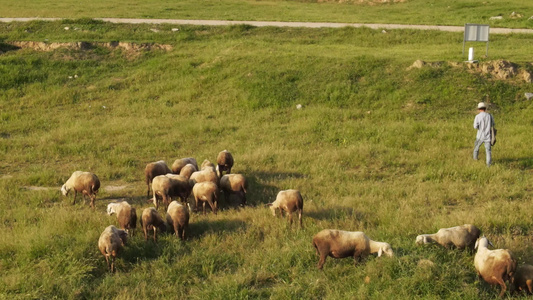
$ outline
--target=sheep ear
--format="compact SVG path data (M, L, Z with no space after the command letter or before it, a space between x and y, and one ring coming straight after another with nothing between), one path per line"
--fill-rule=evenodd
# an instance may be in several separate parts
M487 239L488 244L494 248L496 247L491 243L491 241Z
M378 251L378 257L381 257L383 253L383 249L381 246Z
M272 203L269 203L265 204L266 207L268 207L272 206Z

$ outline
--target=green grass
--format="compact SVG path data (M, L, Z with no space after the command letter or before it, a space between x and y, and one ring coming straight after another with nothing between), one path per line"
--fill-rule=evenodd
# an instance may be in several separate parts
M15 2L8 0L0 0L0 17L40 17L85 18L108 17L131 18L196 19L223 20L291 21L362 23L395 23L404 24L463 25L467 23L478 23L489 24L494 27L532 28L533 21L528 19L533 15L533 6L529 1L521 0L495 1L462 0L446 1L408 0L398 3L377 1L361 1L357 0L343 1L334 0L328 1L304 0L300 1L280 0L255 1L251 0L205 0L200 2L192 0L170 1L153 0L135 1L108 1L98 0L81 2L72 0L54 1L44 1L20 0ZM522 18L510 18L512 11L521 14ZM489 20L494 16L502 16L503 20Z
M530 215L533 158L528 143L533 122L531 102L526 101L522 93L531 92L530 85L517 80L496 81L484 75L470 73L464 65L406 70L414 60L461 62L461 34L394 30L387 34L367 29L300 29L180 26L179 34L170 32L171 26L155 26L162 31L153 33L148 25L113 25L85 20L0 24L0 50L10 50L6 42L25 40L57 42L82 41L113 41L154 42L173 45L172 51L143 51L135 53L98 47L84 51L61 49L47 53L24 49L0 54L0 298L94 298L245 299L249 298L298 299L373 299L440 298L463 299L495 298L498 292L476 279L472 254L435 247L415 247L415 235L466 223L477 224L498 248L511 248L520 262L533 262L530 240L533 224ZM192 215L190 240L183 244L170 235L162 235L157 245L146 241L137 232L117 261L117 274L108 274L96 241L104 228L117 220L104 214L106 205L114 199L126 198L139 212L147 207L143 171L147 162L192 156L213 161L220 150L229 149L235 157L234 171L249 177L249 208L223 210L217 215ZM396 254L396 258L369 258L354 268L352 259L328 259L322 272L315 269L318 259L311 245L312 235L325 228L363 231L376 240L390 242ZM493 152L494 167L470 159L476 131L472 128L476 102L489 98L500 136ZM61 196L58 189L75 169L95 172L103 182L94 211ZM299 188L305 200L304 230L289 229L285 221L271 216L264 204L273 200L280 189ZM527 35L496 36L491 42L490 59L509 59L523 68L530 68L531 41ZM125 190L107 191L105 186L126 185ZM433 261L433 266L418 265L423 258ZM52 187L48 190L31 190L29 186ZM80 29L64 31L65 26Z

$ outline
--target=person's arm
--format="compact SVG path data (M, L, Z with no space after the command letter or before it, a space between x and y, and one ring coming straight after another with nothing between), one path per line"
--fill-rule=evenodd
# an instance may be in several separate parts
M494 127L495 127L495 124L493 116L491 114L491 126Z
M478 116L480 115L476 115L476 117L475 117L473 126L475 129L479 129L479 123Z

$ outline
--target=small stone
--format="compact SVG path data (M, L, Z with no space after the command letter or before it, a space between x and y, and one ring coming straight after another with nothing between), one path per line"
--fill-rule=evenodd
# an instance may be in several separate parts
M69 79L72 79L74 77L72 76L68 76Z
M524 94L527 100L531 100L533 97L533 93L526 93Z
M159 30L155 28L152 28L149 30L156 33L160 31Z
M103 109L106 109L106 106L102 106Z
M68 31L70 28L68 27L63 27L65 28L63 29Z
M171 30L172 32L176 32L179 31L179 28L172 28Z
M300 110L301 108L302 110L302 105L301 104L297 104L296 107L296 109Z
M385 34L388 32L386 30L382 30L382 33Z
M76 74L75 73L74 78L78 78L78 75Z
M492 16L494 17L490 17L489 20L501 20L504 18L501 16Z

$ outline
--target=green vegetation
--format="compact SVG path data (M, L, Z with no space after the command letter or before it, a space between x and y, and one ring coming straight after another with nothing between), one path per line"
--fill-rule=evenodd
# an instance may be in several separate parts
M433 1L423 0L388 1L376 0L268 0L264 1L248 0L205 0L200 2L193 0L145 0L109 1L101 0L85 1L65 0L59 1L43 0L39 1L27 0L0 0L0 17L28 17L95 18L99 17L128 18L198 19L219 20L295 21L358 23L395 23L404 24L463 25L467 23L478 23L489 24L494 27L533 28L533 20L528 19L533 15L533 6L530 1L520 0L494 1L464 0ZM489 20L495 16L502 16L503 20ZM513 12L521 16L510 17Z
M386 34L368 29L303 29L179 26L179 33L169 30L174 26L114 25L88 20L0 24L0 128L0 298L91 298L244 299L248 298L299 299L393 299L426 298L479 299L496 298L498 291L477 280L471 253L414 245L415 235L465 223L477 224L498 248L511 248L520 262L533 262L531 239L533 224L530 214L533 158L530 151L532 106L523 96L532 86L516 79L501 81L444 63L441 67L406 70L415 60L461 62L461 34L454 33L392 30ZM139 211L150 206L146 201L143 170L147 162L163 159L170 164L177 158L192 156L212 160L223 149L231 150L236 160L234 171L249 177L249 207L237 210L223 200L224 211L206 216L192 214L190 240L183 244L171 235L162 236L157 244L144 241L139 229L117 261L117 274L109 275L96 243L102 230L117 219L104 214L108 201L125 198ZM352 259L328 259L322 272L315 269L318 258L310 243L313 235L326 227L365 232L374 239L392 244L396 258L369 258L354 268ZM470 159L476 132L472 126L477 101L489 99L500 135L493 152L494 166L487 168L483 162ZM54 42L101 42L118 41L169 44L174 49L145 51L111 50L100 45L86 51L61 48L54 51L13 50L10 41L45 41ZM58 190L75 169L95 172L103 183L93 211L81 203L73 206ZM279 189L298 188L304 197L304 230L288 229L285 220L272 217L263 204L274 200ZM507 59L531 70L529 35L495 36L491 42L490 59ZM419 263L423 259L431 260L435 265ZM122 190L105 187L126 186Z

